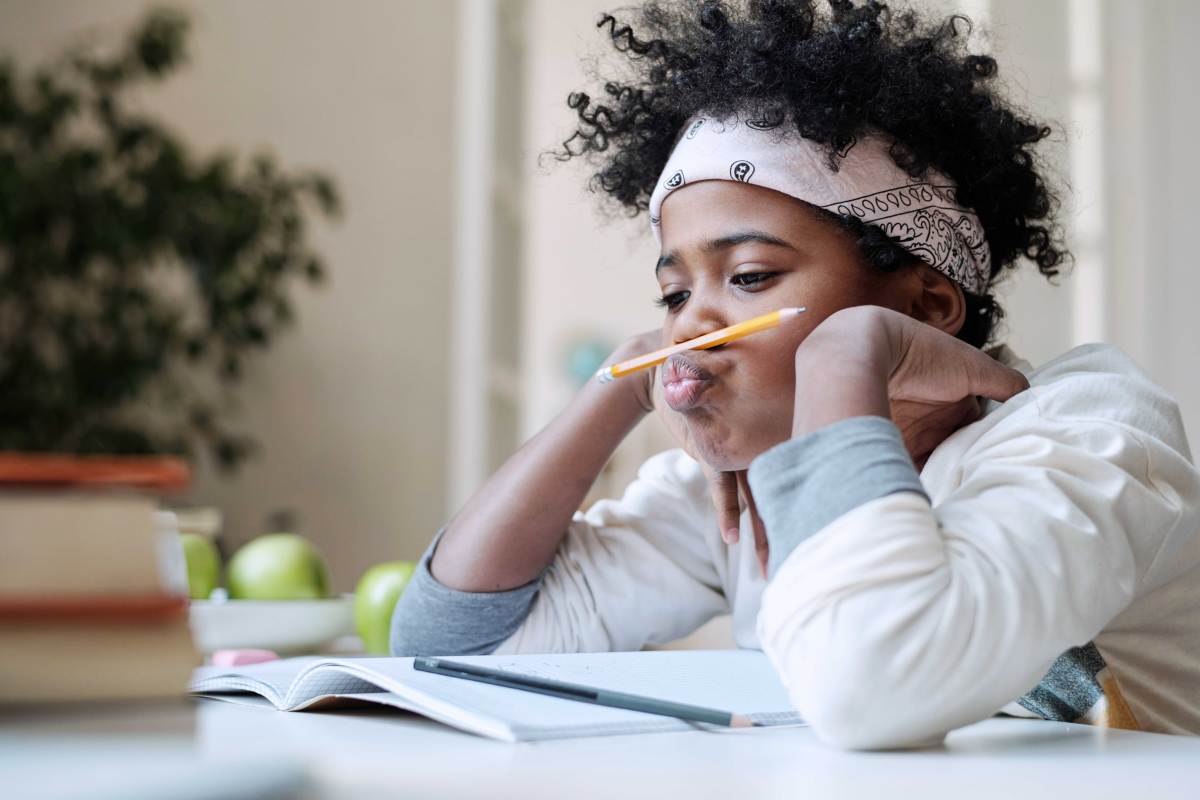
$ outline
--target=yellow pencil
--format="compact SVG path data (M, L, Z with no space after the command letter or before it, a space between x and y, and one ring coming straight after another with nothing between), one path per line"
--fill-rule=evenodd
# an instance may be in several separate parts
M642 356L602 368L595 375L600 383L606 383L623 376L660 364L672 355L689 350L707 349L775 327L787 320L795 318L807 309L802 307L780 309L718 330L679 344L658 350Z

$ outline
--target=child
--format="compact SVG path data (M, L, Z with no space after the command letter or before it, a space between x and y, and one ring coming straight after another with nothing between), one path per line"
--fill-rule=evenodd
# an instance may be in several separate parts
M807 306L797 321L714 349L673 357L659 371L586 386L565 411L510 459L436 538L394 614L393 649L398 654L629 650L683 636L717 614L731 613L737 645L762 648L821 739L851 748L919 746L997 712L1165 732L1200 732L1200 485L1174 402L1112 347L1082 346L1034 370L1003 347L985 351L1000 312L988 289L1023 256L1052 276L1067 256L1051 219L1053 200L1031 150L1049 132L996 94L994 60L966 53L959 18L932 25L874 4L757 1L744 7L716 2L645 6L638 33L607 15L601 23L635 72L606 84L604 104L573 94L580 125L562 154L600 159L595 185L636 213L645 209L662 251L656 268L665 314L662 330L631 338L611 356L609 364L783 307ZM575 510L620 440L652 409L664 414L684 447L649 459L622 498Z

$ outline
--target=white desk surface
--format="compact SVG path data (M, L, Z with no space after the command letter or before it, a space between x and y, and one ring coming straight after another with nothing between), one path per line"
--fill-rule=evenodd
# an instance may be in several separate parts
M1025 800L1036 798L1200 798L1200 738L1099 730L1087 726L1003 718L988 720L952 733L942 748L906 752L848 753L822 746L807 728L718 733L694 732L581 739L512 745L476 737L406 714L378 711L285 713L210 700L109 710L0 716L0 798L248 798L252 797L559 798L867 798L918 797L924 800L995 797Z

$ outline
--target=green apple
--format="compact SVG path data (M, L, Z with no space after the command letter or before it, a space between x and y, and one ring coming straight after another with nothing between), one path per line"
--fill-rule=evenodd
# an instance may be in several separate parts
M226 574L228 595L234 599L278 600L321 599L328 596L328 575L323 559L308 541L297 534L285 533L273 533L258 537L242 546L228 562Z
M192 599L207 599L219 583L220 559L217 549L210 538L193 533L182 533L180 537L186 562L189 594Z
M385 654L389 653L390 625L393 611L398 600L414 573L417 564L409 561L392 561L373 566L364 573L357 586L355 596L355 620L356 628L368 653Z

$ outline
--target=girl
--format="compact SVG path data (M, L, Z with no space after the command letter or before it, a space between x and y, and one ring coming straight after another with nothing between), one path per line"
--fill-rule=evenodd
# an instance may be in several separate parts
M1200 486L1175 404L1125 357L1110 347L1083 346L1035 370L1001 346L985 351L1000 313L989 288L1023 257L1051 277L1066 257L1032 147L1050 133L997 95L994 60L966 53L961 17L931 24L873 3L760 0L741 6L711 1L643 7L636 30L606 15L601 23L632 73L604 84L605 101L571 95L580 125L561 155L597 158L594 185L635 213L646 212L662 251L655 268L665 315L662 330L631 338L610 357L609 364L786 306L808 307L795 322L721 347L673 357L658 372L585 387L565 411L510 459L435 539L393 617L393 651L399 654L630 650L682 636L717 614L732 613L737 645L763 648L819 737L852 748L918 746L996 712L1168 732L1200 732ZM621 439L652 409L664 414L683 447L648 460L622 498L575 510Z

